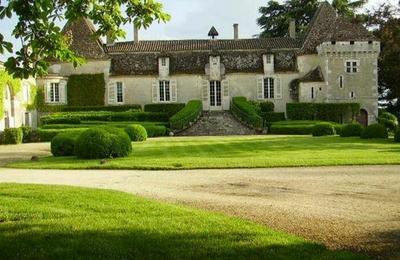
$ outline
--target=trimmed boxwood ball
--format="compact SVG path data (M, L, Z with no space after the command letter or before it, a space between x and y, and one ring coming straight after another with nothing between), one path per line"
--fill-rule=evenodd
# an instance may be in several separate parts
M75 149L75 153L79 158L88 159L102 159L107 158L126 157L131 153L132 149L131 141L129 137L123 130L115 128L94 128L85 131L79 136L76 142Z
M128 134L132 142L139 142L147 140L147 136L148 137L146 129L141 125L135 124L131 125L130 125L125 128L125 132Z
M4 130L4 136L3 138L4 144L18 144L22 143L23 137L23 133L21 129L19 128L8 128Z
M387 112L383 112L378 118L378 122L383 125L388 129L392 131L396 130L398 126L398 120L396 116L392 114Z
M373 124L364 129L362 133L361 138L365 139L369 139L378 138L384 139L388 138L388 132L385 126L384 126L380 124Z
M54 137L51 142L51 153L55 156L57 157L62 156L71 156L75 155L75 144L77 137L76 135L61 133Z
M395 132L394 140L395 142L399 142L400 144L400 128L397 128Z
M315 136L322 136L333 135L335 134L335 130L334 126L330 123L320 123L315 125L314 124L312 131L312 135Z
M341 130L340 136L343 137L360 137L363 131L363 126L358 123L352 123L350 124L344 125Z

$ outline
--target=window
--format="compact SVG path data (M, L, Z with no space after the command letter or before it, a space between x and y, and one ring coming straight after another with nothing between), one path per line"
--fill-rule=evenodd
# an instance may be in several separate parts
M315 91L314 87L311 87L311 99L314 99L315 97Z
M164 68L167 64L166 58L161 58L161 64Z
M264 99L273 99L274 97L274 78L264 78Z
M164 81L159 81L159 92L160 102L169 102L170 100L170 81L162 80Z
M358 68L359 66L358 61L350 60L348 61L346 61L346 72L349 73L356 73L358 72Z
M339 87L342 88L344 87L344 78L341 74L341 77L340 75L338 79L339 85Z
M272 62L272 55L268 54L270 55L266 55L266 62L267 64L271 64Z
M55 103L60 102L60 98L59 83L50 83L49 97L49 101L52 103Z
M353 91L352 90L349 94L349 98L351 99L355 99L355 92Z
M220 107L222 104L221 85L221 81L210 81L210 106L215 107Z
M121 82L117 82L116 89L117 99L117 103L124 103L124 98L123 83Z

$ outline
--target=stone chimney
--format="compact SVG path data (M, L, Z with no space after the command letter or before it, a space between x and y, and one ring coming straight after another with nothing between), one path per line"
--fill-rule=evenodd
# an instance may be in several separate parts
M234 32L234 40L238 40L239 38L239 24L233 24Z
M134 42L137 43L139 42L139 31L138 27L134 25L133 30L134 28L133 36Z
M296 38L296 24L294 19L291 19L289 22L289 36L294 39Z

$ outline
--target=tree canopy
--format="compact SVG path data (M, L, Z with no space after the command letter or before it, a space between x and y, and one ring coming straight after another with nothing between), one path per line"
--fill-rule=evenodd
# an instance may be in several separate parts
M42 76L46 74L49 66L48 60L56 59L65 62L69 62L76 66L83 63L84 59L75 54L69 47L69 38L62 34L62 29L56 24L60 21L72 22L82 17L91 19L97 28L96 37L107 35L114 39L125 36L125 32L119 27L128 23L133 23L137 26L147 28L153 21L164 22L169 20L170 16L164 12L162 4L154 0L9 0L5 2L0 0L0 20L16 17L18 22L12 30L12 36L21 42L21 49L16 50L12 43L6 40L0 32L0 54L8 52L13 54L4 64L7 71L15 77L24 78L31 76Z
M261 15L257 20L258 25L261 27L262 31L259 36L263 38L268 37L280 37L287 36L290 20L296 20L297 31L300 35L304 33L319 5L320 1L318 0L287 0L281 4L278 1L270 0L266 6L260 7L259 11ZM332 5L339 15L342 15L354 19L361 20L364 15L358 15L355 13L357 9L361 8L366 2L366 0L348 1L350 0L333 0Z

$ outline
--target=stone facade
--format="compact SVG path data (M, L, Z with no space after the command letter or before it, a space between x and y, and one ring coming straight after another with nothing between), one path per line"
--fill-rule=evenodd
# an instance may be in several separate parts
M138 41L114 43L99 45L99 41L85 35L93 35L93 27L88 20L80 20L73 24L69 24L65 29L74 40L72 47L78 52L87 56L89 62L75 70L71 65L54 62L49 70L49 77L37 81L40 86L48 87L57 80L66 81L69 75L78 74L104 73L107 86L105 100L106 105L163 103L174 102L183 103L193 99L199 99L203 101L204 110L229 110L232 97L244 96L251 100L269 100L275 102L276 112L286 112L286 104L290 102L358 102L368 114L369 123L375 122L378 113L377 100L377 60L381 44L361 26L353 24L338 16L328 3L322 3L309 27L306 37L302 40L289 37L264 39L200 40L165 41ZM291 96L291 83L295 80L299 80L298 99ZM79 43L79 37L83 39L83 43ZM119 99L115 98L118 93Z

